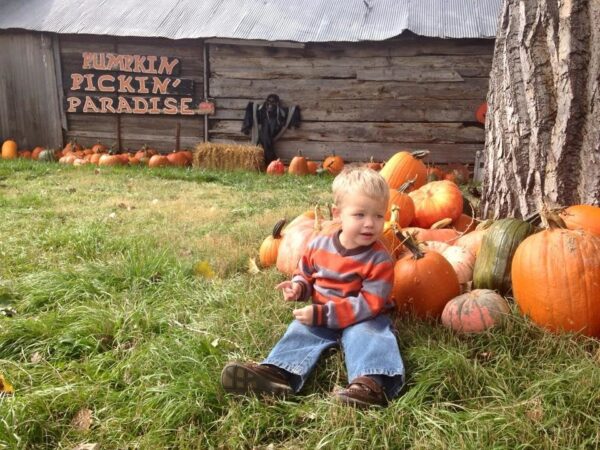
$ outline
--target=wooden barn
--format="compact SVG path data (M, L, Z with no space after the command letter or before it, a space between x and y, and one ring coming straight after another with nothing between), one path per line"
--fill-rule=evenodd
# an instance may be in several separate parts
M62 146L71 138L86 146L100 141L124 150L134 150L146 144L161 151L190 147L202 141L227 142L250 142L241 130L248 102L262 104L270 93L278 94L284 108L297 104L302 114L298 128L289 127L275 144L278 156L287 161L298 151L317 161L333 151L350 161L383 160L402 148L431 150L429 161L439 163L459 162L474 163L476 152L484 147L484 129L475 119L475 111L486 98L500 0L469 0L449 2L445 0L311 0L303 2L281 2L273 0L163 0L159 1L119 0L8 0L0 4L0 138L15 137L21 147Z

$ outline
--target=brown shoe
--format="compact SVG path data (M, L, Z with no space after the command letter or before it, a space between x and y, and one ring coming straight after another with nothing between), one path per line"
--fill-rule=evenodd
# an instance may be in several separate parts
M278 396L284 396L293 394L293 390L284 374L275 368L269 366L251 363L230 362L226 365L222 371L221 376L221 382L223 387L226 392L238 394L245 394L251 392L262 394Z
M386 406L388 402L387 398L381 386L371 378L367 376L361 376L351 381L347 388L338 390L334 392L334 398L339 402L343 404L359 408L380 407Z

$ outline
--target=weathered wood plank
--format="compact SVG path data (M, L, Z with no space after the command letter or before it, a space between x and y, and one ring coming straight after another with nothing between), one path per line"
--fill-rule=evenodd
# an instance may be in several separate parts
M379 82L352 80L306 79L308 80L280 79L275 82L267 80L214 79L210 80L209 96L216 98L222 97L235 98L243 97L250 94L254 97L264 98L274 92L291 102L299 102L308 99L388 99L417 98L426 97L440 99L485 99L488 85L488 78L468 78L465 82L449 83L445 82L435 83Z
M303 122L300 128L287 130L281 140L302 140L326 142L340 142L344 141L357 142L373 142L392 143L400 141L405 142L454 143L483 143L485 138L484 130L475 126L465 126L459 123L402 123L364 122L359 124L343 122ZM215 138L231 138L235 139L243 136L240 130L242 122L222 120L211 124L209 134Z
M447 55L404 57L378 57L364 58L342 57L333 56L328 58L272 58L268 57L250 58L241 58L230 56L210 56L211 75L215 77L249 79L300 78L354 78L361 73L363 79L394 79L410 81L414 79L414 72L452 71L461 76L468 77L487 77L490 71L492 55L458 56ZM393 77L383 78L378 73L378 78L368 78L371 71L378 68L397 71ZM456 76L448 81L453 81Z
M260 46L210 45L210 54L234 56L241 58L256 56L306 58L340 56L349 56L357 58L379 56L408 56L445 54L450 55L489 55L493 53L494 39L445 39L418 37L414 36L378 42L371 42L347 44L343 43L309 44L303 49L264 47Z
M484 99L458 100L442 100L426 98L416 99L356 100L339 100L335 99L313 100L302 100L299 105L301 109L301 116L303 121L327 121L384 122L473 122L475 118L475 112L477 108ZM222 98L216 100L216 115L210 116L209 120L232 119L243 120L246 105L250 101L262 103L265 99L232 99Z
M375 161L385 161L399 151L408 150L426 149L431 152L425 160L427 164L450 163L473 163L475 159L475 152L483 148L483 144L437 144L404 142L390 143L368 142L359 143L343 141L337 142L317 142L296 140L298 141L281 141L276 144L277 156L287 163L300 150L304 156L315 161L322 161L325 156L334 152L350 162L369 161L372 156ZM233 142L247 145L248 140L213 139L213 142Z

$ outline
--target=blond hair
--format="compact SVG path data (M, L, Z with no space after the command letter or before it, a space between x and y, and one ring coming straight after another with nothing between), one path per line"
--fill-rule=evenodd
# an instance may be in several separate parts
M332 185L332 189L335 205L339 207L344 197L349 194L353 194L364 195L370 198L385 201L386 205L389 200L389 189L387 184L383 177L376 171L366 167L347 167L335 178Z

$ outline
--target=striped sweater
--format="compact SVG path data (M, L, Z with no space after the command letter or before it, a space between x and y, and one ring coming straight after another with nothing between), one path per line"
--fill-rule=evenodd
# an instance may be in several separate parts
M394 304L390 297L393 280L393 262L384 246L378 241L369 246L363 246L349 250L343 247L339 239L340 230L338 229L329 234L319 235L310 242L291 280L300 284L303 288L299 300L307 300L312 296L313 308L313 325L337 329L345 328L355 323L372 318L383 312L393 308Z

